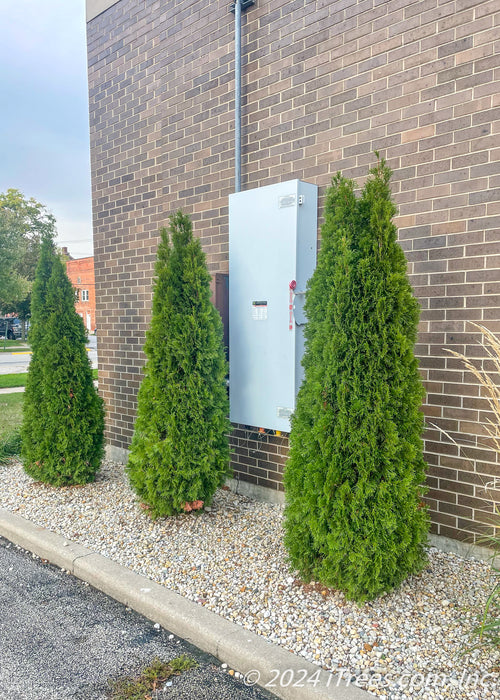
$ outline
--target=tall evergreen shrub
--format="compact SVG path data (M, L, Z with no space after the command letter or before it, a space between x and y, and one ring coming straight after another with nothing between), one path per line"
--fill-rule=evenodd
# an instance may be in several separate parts
M32 325L30 335L32 353L23 405L22 456L26 472L34 478L56 486L86 483L94 479L103 455L104 406L94 387L91 367L85 347L86 334L82 319L74 309L75 293L50 239L45 239L43 244L32 296Z
M348 598L361 602L389 590L423 566L428 520L421 498L425 472L421 436L424 421L419 409L424 395L413 350L416 337L419 309L406 275L406 263L392 218L396 211L390 195L390 171L383 160L373 168L358 200L354 194L354 183L337 174L328 192L320 253L316 271L310 281L306 298L306 349L304 359L305 377L292 421L290 458L285 471L285 541L291 563L306 580L314 579L343 591Z
M29 338L32 352L23 403L23 420L21 434L23 448L21 452L25 467L38 459L37 449L39 436L43 431L43 418L39 409L43 402L44 387L43 382L43 351L40 346L44 336L47 316L46 296L47 288L56 254L52 237L47 235L43 237L31 297L31 316Z
M42 239L39 259L36 270L31 297L31 302L30 313L31 317L29 339L32 349L37 348L40 340L45 336L44 327L48 312L46 301L47 287L52 271L53 263L57 256L52 236L46 234Z
M228 401L225 379L227 369L222 343L222 321L210 298L210 277L199 241L193 238L191 220L179 211L170 219L170 233L163 228L157 256L152 318L144 349L147 359L138 398L138 412L127 470L132 486L148 506L153 517L172 515L209 503L217 487L222 485L228 473L229 456L228 437Z

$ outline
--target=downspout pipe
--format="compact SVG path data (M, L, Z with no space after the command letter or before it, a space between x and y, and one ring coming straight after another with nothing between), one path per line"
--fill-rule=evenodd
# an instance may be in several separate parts
M241 0L235 0L235 192L241 192L241 100L242 96L241 91Z
M235 0L231 8L235 15L235 192L241 192L241 106L242 98L241 75L241 12L254 4L254 0Z

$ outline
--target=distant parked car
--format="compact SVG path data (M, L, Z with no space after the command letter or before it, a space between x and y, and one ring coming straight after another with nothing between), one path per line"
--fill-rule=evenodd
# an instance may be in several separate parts
M0 318L0 338L5 339L6 336L8 340L14 340L22 337L21 325L18 319L8 318Z

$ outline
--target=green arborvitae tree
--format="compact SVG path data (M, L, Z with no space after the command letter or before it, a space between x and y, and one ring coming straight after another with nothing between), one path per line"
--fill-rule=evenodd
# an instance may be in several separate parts
M390 195L390 171L383 160L372 170L359 199L354 196L354 183L337 175L328 191L320 254L316 271L310 281L306 298L308 323L306 327L305 376L292 420L290 458L285 471L285 541L291 563L305 580L315 580L344 591L348 598L361 602L394 588L409 574L418 572L424 564L428 517L421 501L425 471L422 442L423 418L420 408L424 394L413 349L416 338L419 310L406 275L406 262L392 218L396 211Z
M91 367L85 348L86 334L83 322L74 307L74 290L50 239L44 239L32 297L32 329L31 333L32 353L23 407L22 446L21 452L26 472L34 478L56 486L86 483L93 480L102 460L104 420L103 404L94 387Z
M228 419L228 402L225 378L227 369L222 343L222 321L210 298L210 278L199 240L193 239L191 220L179 211L170 218L171 244L168 231L163 228L157 257L151 326L148 330L144 349L147 359L144 378L138 396L138 412L127 470L132 486L148 506L153 517L168 516L189 509L186 505L197 501L195 507L209 503L216 489L222 485L228 473L229 463L228 435L230 427Z
M43 402L44 388L42 379L43 373L43 351L40 346L44 336L47 313L46 301L47 287L56 255L53 241L51 235L45 235L42 241L41 249L31 296L31 316L30 341L32 352L23 403L23 422L21 432L23 449L22 453L25 464L31 460L29 456L36 454L39 437L43 430L42 418L39 409Z
M54 262L57 257L52 235L45 235L42 240L39 259L36 270L31 297L31 320L30 343L33 349L38 348L39 342L45 337L45 325L48 314L48 310L46 300L48 283L51 276Z

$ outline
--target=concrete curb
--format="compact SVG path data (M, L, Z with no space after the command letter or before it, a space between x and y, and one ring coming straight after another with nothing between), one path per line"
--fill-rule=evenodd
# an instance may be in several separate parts
M249 684L257 684L284 700L367 700L368 694L357 686L347 686L343 680L296 656L195 603L109 559L59 535L34 524L20 516L0 508L0 535L14 543L61 567L105 593L218 659L248 677Z

